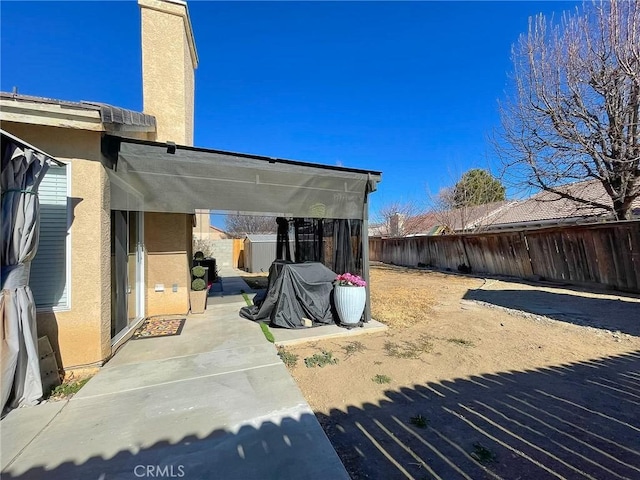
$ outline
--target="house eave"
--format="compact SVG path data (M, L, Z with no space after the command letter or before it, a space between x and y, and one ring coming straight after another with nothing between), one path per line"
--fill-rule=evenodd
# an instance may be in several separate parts
M110 133L123 136L135 133L151 133L156 132L155 119L150 116L102 104L46 101L26 100L19 98L12 98L4 93L0 100L0 121L20 123L81 130ZM113 110L122 113L144 117L140 123L132 122L126 123L115 121L104 121L105 118L113 119Z
M591 225L602 224L615 221L615 218L611 215L602 215L598 216L578 217L570 217L554 219L548 219L533 221L516 222L504 224L491 225L481 229L481 233L495 233L503 231L518 230L533 230L559 226L578 225ZM472 232L456 232L460 234L478 233L478 231Z
M91 110L75 108L71 108L63 105L41 103L25 102L3 98L0 101L0 120L3 121L55 127L68 128L100 132L105 130L101 120L99 110Z

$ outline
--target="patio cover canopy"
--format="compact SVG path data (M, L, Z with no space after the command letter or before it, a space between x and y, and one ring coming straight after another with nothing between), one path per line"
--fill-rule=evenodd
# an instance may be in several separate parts
M367 219L367 194L375 190L381 178L381 172L354 169L184 146L177 146L173 144L127 139L109 135L104 135L102 148L111 182L111 210L158 212L192 213L197 209L209 209L222 212L246 214L269 214L288 217L337 219Z

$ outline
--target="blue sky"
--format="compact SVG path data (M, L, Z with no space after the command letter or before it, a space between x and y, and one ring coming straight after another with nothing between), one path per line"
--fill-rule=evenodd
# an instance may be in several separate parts
M527 27L528 16L573 9L579 2L240 2L190 1L189 6L200 62L196 77L195 146L383 171L383 181L371 200L372 212L394 201L423 203L469 168L490 166L494 160L487 138L499 125L497 103L507 88L511 46ZM139 10L136 1L98 2L17 2L1 1L1 90L10 92L15 85L20 93L69 100L93 100L142 111L140 32Z

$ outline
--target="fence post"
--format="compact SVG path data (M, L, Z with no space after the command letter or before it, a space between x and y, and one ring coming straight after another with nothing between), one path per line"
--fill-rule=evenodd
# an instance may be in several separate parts
M527 238L526 231L521 231L523 232L520 232L521 237L525 245L526 250L528 259L531 267L532 276L536 276L537 275L534 267L534 263L532 257L531 259L531 254Z

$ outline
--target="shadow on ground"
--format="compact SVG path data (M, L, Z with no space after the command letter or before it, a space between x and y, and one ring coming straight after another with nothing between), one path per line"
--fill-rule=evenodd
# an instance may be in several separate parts
M362 408L348 407L347 413L334 409L329 415L317 415L352 478L476 479L490 478L539 480L548 478L585 479L640 479L640 351L627 354L583 362L522 372L508 372L426 384L385 392L386 399L378 405L366 404Z
M160 441L146 448L132 446L130 450L121 451L109 458L93 457L79 463L67 461L53 468L36 467L24 472L15 472L10 465L2 474L2 479L51 479L55 480L92 479L100 480L150 478L182 478L187 480L230 479L246 480L256 478L295 479L304 473L305 478L321 480L335 476L337 470L331 461L323 465L331 451L326 441L326 448L320 448L308 457L314 464L301 473L299 463L292 462L292 455L312 453L315 446L310 444L307 431L318 425L312 414L303 414L300 419L284 418L279 425L269 421L263 422L259 428L249 425L242 426L236 433L225 430L216 430L204 438L189 435L178 442Z
M553 288L559 288L580 293L587 292L624 297L631 299L640 299L640 294L628 291L618 290L604 286L599 287L595 285L588 286L568 283L560 280L556 281L540 279L530 279L506 275L492 274L484 272L468 273L462 273L451 269L432 267L427 267L403 266L378 262L375 261L370 263L373 269L399 272L403 271L420 272L427 274L439 274L463 278L476 279L480 281L486 281L491 279L504 282L530 286L536 288L540 287Z
M384 392L386 399L375 405L349 406L346 411L336 410L316 415L353 480L410 478L419 479L507 479L540 480L553 478L606 480L640 478L640 351L588 361L525 371L511 371L413 386ZM19 470L19 459L2 472L2 479L91 479L182 478L190 480L219 479L334 479L341 470L330 462L335 457L327 441L314 443L310 434L317 425L313 415L302 413L300 417L243 425L238 430L218 429L202 436L188 435L175 440L168 425L166 436L150 445L132 443L113 454L82 458L60 441L58 463L47 465L34 461L26 472ZM99 432L90 431L80 442L101 442ZM125 424L115 430L126 440L128 433Z
M488 304L521 311L579 325L592 327L621 332L640 337L640 302L634 299L621 300L581 296L561 293L556 293L540 290L478 290L468 290L463 299L468 300L480 301Z

